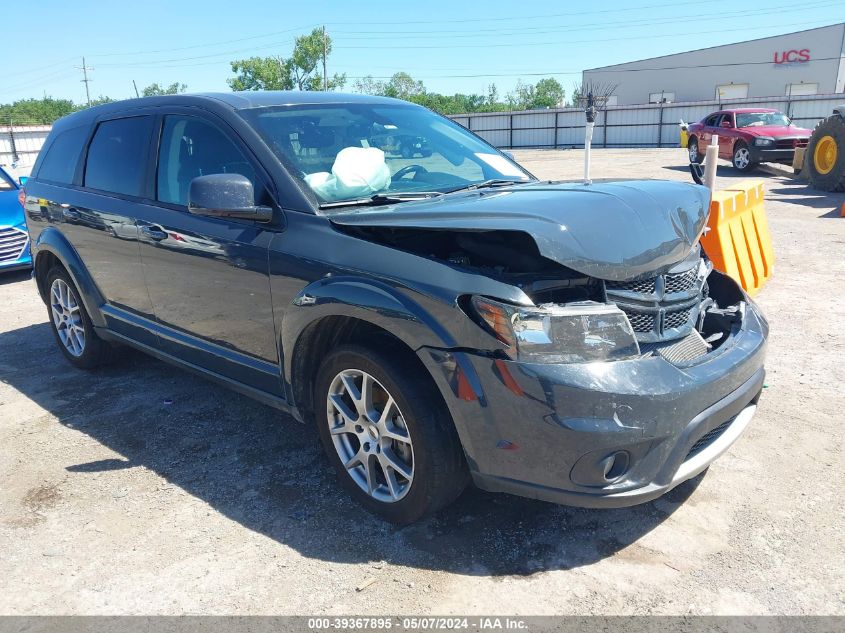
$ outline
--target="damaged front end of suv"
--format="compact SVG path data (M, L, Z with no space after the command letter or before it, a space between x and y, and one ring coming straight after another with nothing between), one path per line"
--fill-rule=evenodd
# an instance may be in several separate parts
M440 387L455 422L475 483L483 488L580 506L624 506L652 499L704 470L736 440L752 417L763 383L763 363L768 325L755 305L731 278L713 268L698 244L709 210L709 192L702 187L681 183L638 181L583 185L534 182L458 193L389 207L347 209L329 217L337 231L426 261L427 280L421 272L417 291L450 300L461 317L447 316L441 326L453 333L456 345L425 345L416 351ZM429 293L420 286L425 282L439 290ZM445 281L457 272L461 284Z

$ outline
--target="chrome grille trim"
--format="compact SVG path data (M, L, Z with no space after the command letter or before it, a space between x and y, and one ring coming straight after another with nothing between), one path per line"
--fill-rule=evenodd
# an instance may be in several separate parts
M640 344L668 341L685 337L694 330L699 314L706 277L710 269L700 258L692 261L688 260L671 271L648 278L642 278L623 282L605 281L606 300L614 303L625 312Z
M29 238L26 232L11 226L0 226L0 263L14 261L20 258L29 242Z

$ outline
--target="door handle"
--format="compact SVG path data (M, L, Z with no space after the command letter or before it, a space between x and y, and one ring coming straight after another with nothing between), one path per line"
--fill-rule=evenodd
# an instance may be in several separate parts
M143 226L141 230L143 234L153 240L158 241L164 240L168 237L167 233L161 230L156 229L149 226Z

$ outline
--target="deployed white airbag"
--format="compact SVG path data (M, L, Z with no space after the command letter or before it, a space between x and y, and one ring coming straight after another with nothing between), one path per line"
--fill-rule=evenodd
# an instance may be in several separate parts
M389 185L391 177L389 167L386 165L384 151L373 147L347 147L340 151L336 156L331 173L323 172L308 174L304 177L305 182L321 197L326 200L340 200L367 196L384 189Z

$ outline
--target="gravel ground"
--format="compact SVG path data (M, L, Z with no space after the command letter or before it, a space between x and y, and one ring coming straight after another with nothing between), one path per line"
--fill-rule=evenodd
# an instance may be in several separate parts
M777 259L774 277L758 297L772 326L767 385L756 418L739 442L706 473L653 503L622 510L583 510L471 490L438 517L401 529L384 524L348 502L335 483L313 431L261 405L150 358L132 352L112 367L88 373L73 369L59 356L46 322L46 311L26 273L0 276L0 612L4 614L469 614L845 614L843 490L845 291L845 218L838 217L845 195L824 195L792 180L759 174L766 181L767 207ZM597 150L593 162L594 176L689 179L680 150ZM581 151L517 151L517 159L543 178L578 178L582 167ZM722 184L739 176L727 165L719 173Z

